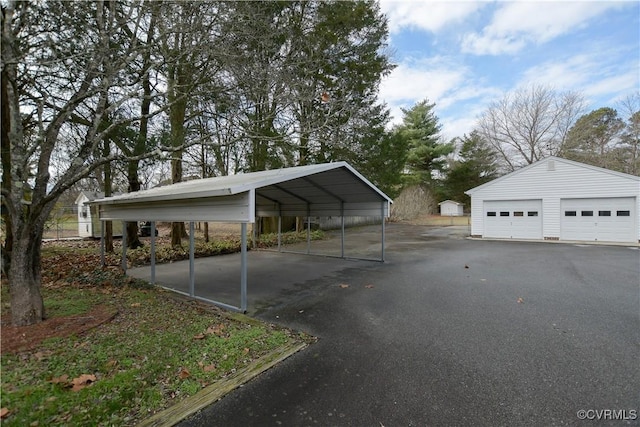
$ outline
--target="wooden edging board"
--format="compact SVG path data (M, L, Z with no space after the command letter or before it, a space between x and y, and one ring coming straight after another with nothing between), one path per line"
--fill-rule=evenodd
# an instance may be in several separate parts
M298 343L290 344L279 348L254 361L244 368L225 378L221 379L206 387L196 394L187 398L164 410L155 414L139 423L137 427L168 427L173 426L179 422L225 396L226 394L299 351L306 347L308 343Z

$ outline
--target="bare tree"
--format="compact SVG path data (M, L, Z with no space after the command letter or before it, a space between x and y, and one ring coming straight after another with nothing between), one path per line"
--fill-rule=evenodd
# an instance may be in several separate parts
M640 175L640 91L626 97L620 102L618 107L622 116L626 121L622 135L618 143L618 150L620 151L622 162L622 170L627 173L635 175Z
M124 156L119 152L101 156L101 144L114 129L140 118L114 114L140 101L141 81L131 77L130 70L142 47L138 42L143 14L140 3L103 2L27 2L7 1L2 8L2 169L2 209L8 232L3 251L10 288L12 323L16 325L33 324L43 320L44 310L41 292L41 243L45 223L58 198L76 183L107 163ZM52 177L51 163L56 153L64 153L67 161ZM140 158L151 155L145 151Z
M217 2L184 2L164 2L160 4L162 12L158 21L160 53L164 60L163 73L166 79L169 123L170 127L171 143L174 148L171 161L173 183L181 182L183 178L183 150L178 147L184 146L187 140L187 124L190 118L188 114L194 110L192 105L197 93L213 76L218 68L218 53L226 51L221 42L219 18L227 16L219 10L225 4ZM173 246L180 246L182 237L186 235L184 223L172 223L171 242Z
M548 87L532 85L506 94L503 99L492 103L479 119L477 125L479 133L493 146L500 155L506 169L512 171L521 166L532 163L544 157L559 153L569 130L584 108L583 98L575 92L559 93Z
M41 242L44 224L60 195L88 177L101 184L109 181L109 163L114 181L125 175L130 192L140 188L140 160L147 159L173 160L173 182L182 179L182 155L189 146L202 144L205 149L198 174L222 174L279 167L300 163L359 158L355 152L366 143L369 154L381 132L360 133L375 112L377 128L383 129L387 110L375 103L380 76L392 68L383 52L387 34L386 21L373 1L338 2L304 1L280 2L170 2L122 1L70 2L62 1L28 2L9 0L2 2L2 87L2 153L2 214L7 230L2 255L11 290L12 322L21 325L39 322L45 315L40 292Z

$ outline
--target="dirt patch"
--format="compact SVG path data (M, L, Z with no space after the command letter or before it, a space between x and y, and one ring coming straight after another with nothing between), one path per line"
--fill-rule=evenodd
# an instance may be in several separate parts
M117 312L115 309L104 305L97 305L87 312L79 315L65 316L51 318L34 325L24 326L18 327L10 325L10 315L2 316L2 324L1 345L0 349L2 354L14 353L31 350L38 347L45 339L59 337L61 338L73 335L79 335L93 328L110 321L116 316Z
M402 221L401 222L412 225L427 226L465 226L470 225L470 216L451 216L429 215L423 214L411 219Z

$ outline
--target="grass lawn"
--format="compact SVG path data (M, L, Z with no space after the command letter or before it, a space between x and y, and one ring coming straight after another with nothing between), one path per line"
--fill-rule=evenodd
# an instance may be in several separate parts
M65 246L49 244L43 250L43 293L48 320L34 326L15 328L9 325L9 298L6 280L2 283L2 424L8 426L91 425L134 425L154 414L241 370L257 359L283 346L313 341L312 337L271 324L267 324L188 299L123 275L120 269L118 255L107 256L108 266L102 268L93 243L79 242L75 245L65 241ZM144 249L129 253L130 264L145 263ZM215 243L211 245L225 253L235 242L227 244ZM173 252L161 247L158 251L168 260ZM204 244L199 248L209 254ZM172 255L181 256L180 250Z

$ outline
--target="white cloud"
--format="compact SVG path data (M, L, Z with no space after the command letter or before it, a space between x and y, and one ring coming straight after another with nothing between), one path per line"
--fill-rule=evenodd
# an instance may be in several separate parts
M397 0L380 0L381 11L387 15L389 19L389 27L392 34L407 28L424 30L432 32L436 32L451 24L462 22L469 16L477 12L481 8L487 4L475 1L463 1L465 2L410 0L399 1Z
M464 36L462 44L462 52L471 53L478 55L491 55L514 54L523 49L526 45L526 41L510 35L493 35L489 36L485 34L468 34Z
M428 97L429 101L436 104L435 111L443 127L443 136L448 139L470 132L478 114L483 110L490 101L502 95L502 91L477 79L468 68L448 58L434 57L417 61L408 61L400 64L391 74L382 81L380 92L380 99L385 101L389 107L393 118L391 124L400 124L403 116L401 108L409 108Z
M584 90L585 95L590 98L597 97L601 99L606 98L607 105L601 105L593 106L599 108L599 107L608 106L613 107L615 102L627 95L637 92L640 85L637 71L629 71L628 73L602 79L592 84L589 84Z
M381 98L392 104L414 103L427 98L432 102L436 101L453 88L459 86L464 78L466 72L458 67L437 64L437 60L430 59L413 64L407 63L402 63L388 76L382 82L380 90Z
M603 1L595 2L515 2L501 3L490 24L483 28L482 33L471 33L464 36L462 43L462 52L485 55L513 54L523 49L529 44L542 44L562 35L583 27L592 19L613 8L619 8L629 6L633 2L607 2Z
M447 142L456 137L462 138L465 135L469 135L475 126L476 124L477 118L482 111L484 111L484 107L475 112L461 117L445 117L441 119L442 127L441 134L443 138Z
M577 55L560 60L546 62L527 69L524 73L519 85L538 84L550 86L562 91L569 90L580 92L588 98L599 98L604 96L615 97L621 94L630 93L637 90L639 82L638 70L636 61L632 60L625 62L623 54L617 57L615 50L608 50Z
M559 60L548 61L529 68L523 73L520 85L536 84L554 87L559 90L576 90L584 86L587 82L593 78L594 69L599 63L598 59L592 56L581 54Z

